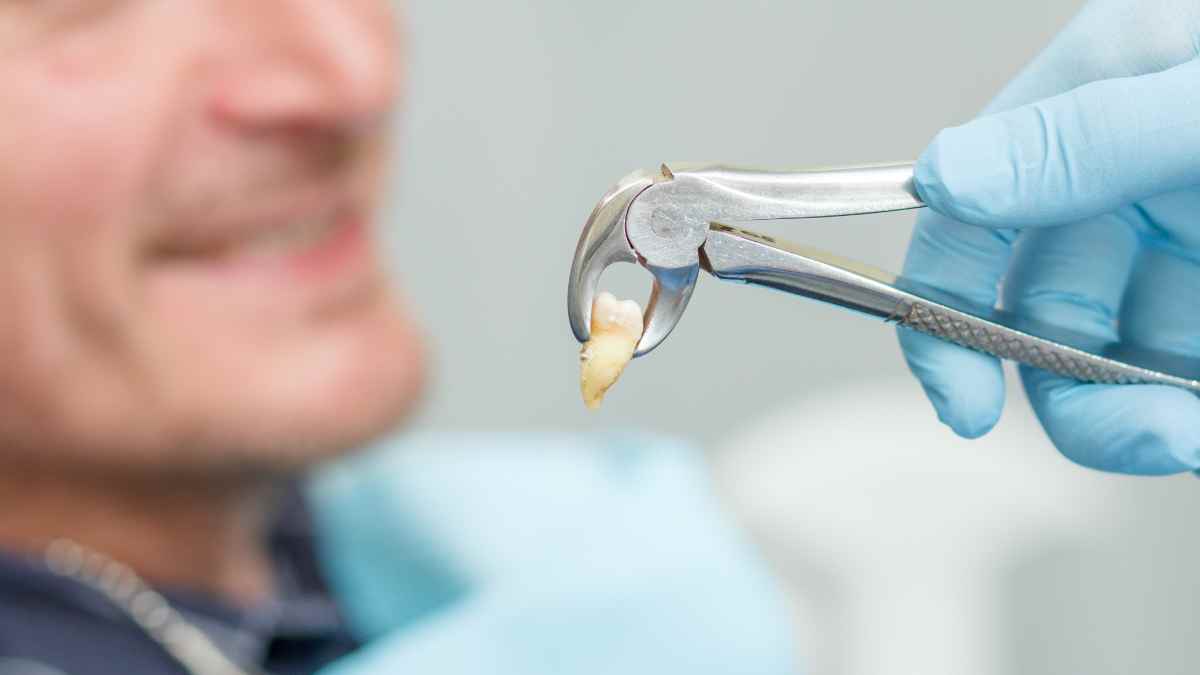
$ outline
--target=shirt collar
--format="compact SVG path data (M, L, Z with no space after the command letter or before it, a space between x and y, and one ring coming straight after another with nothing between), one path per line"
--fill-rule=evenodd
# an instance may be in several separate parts
M238 664L264 666L273 645L280 641L297 642L327 640L350 641L343 616L322 578L317 565L311 520L298 490L293 489L288 492L268 542L275 573L277 592L271 599L248 608L238 608L205 594L185 589L159 588L164 597L183 617L205 633L214 644ZM100 593L75 581L55 575L37 558L0 552L0 586L21 590L22 594L82 611L106 620L132 623L124 613Z

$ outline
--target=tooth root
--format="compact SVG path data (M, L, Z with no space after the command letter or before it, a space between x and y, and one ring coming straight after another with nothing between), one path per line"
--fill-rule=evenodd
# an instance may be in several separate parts
M598 295L593 303L590 340L582 347L580 355L581 367L581 390L585 404L589 409L597 409L609 388L615 383L632 357L643 331L643 318L640 306L633 300L619 301L610 293L604 292Z

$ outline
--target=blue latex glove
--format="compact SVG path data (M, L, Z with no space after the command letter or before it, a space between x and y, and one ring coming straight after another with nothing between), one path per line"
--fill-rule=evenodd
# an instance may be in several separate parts
M1200 4L1192 0L1108 0L1090 3L1042 53L991 104L982 118L941 132L918 161L915 187L932 208L919 219L905 267L905 275L991 306L997 301L1021 314L1158 349L1200 356L1200 81ZM1032 368L1021 368L1021 376L1032 405L1054 444L1072 460L1090 467L1134 474L1167 474L1200 468L1200 398L1183 390L1162 386L1108 386L1079 383ZM975 437L988 432L999 418L1004 398L1003 372L996 359L902 329L899 337L911 370L918 376L942 420L962 436Z
M324 567L356 633L372 643L363 651L328 668L323 675L372 675L384 673L531 675L658 675L662 673L782 675L795 672L791 622L781 591L712 497L701 455L676 443L645 437L615 437L459 435L419 437L340 464L316 476L310 491Z

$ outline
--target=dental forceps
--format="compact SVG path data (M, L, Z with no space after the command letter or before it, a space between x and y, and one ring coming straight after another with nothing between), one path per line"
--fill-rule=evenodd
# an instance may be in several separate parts
M643 356L661 344L677 325L692 295L701 268L718 278L777 289L846 308L972 349L1087 382L1118 384L1155 383L1172 385L1200 392L1200 361L1189 357L1152 351L1060 326L1037 323L998 308L978 306L955 296L952 289L931 288L851 260L742 229L734 224L759 220L804 219L901 211L925 206L913 187L912 163L785 172L757 170L719 165L664 165L657 171L639 171L626 176L603 197L586 223L576 249L568 286L568 315L574 335L582 343L589 339L592 304L602 272L617 262L638 263L653 275L653 288L644 316L644 330L634 356Z

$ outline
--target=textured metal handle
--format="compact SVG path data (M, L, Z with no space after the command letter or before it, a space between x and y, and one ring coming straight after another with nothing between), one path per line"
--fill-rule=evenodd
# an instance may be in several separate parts
M935 303L914 300L896 320L899 325L981 352L1040 368L1064 376L1087 382L1114 384L1156 383L1173 385L1200 391L1200 381L1183 378L1131 365L1038 337Z
M719 224L712 224L703 250L705 269L723 279L768 287L834 304L994 356L1023 363L1081 381L1112 384L1158 383L1200 391L1200 360L1180 355L1152 352L1131 344L1108 344L1094 336L1075 333L1058 326L1038 325L1029 319L984 307L974 307L960 298L821 251L776 240L771 237Z

